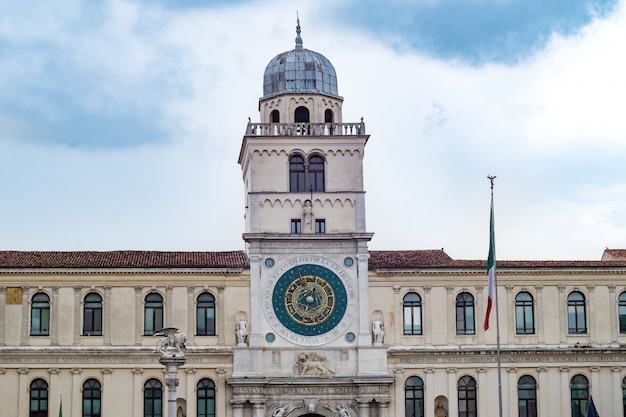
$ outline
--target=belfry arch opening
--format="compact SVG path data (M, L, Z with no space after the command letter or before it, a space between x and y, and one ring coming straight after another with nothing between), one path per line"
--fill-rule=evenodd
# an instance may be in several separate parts
M280 123L280 112L277 110L273 110L270 114L270 123Z
M309 123L310 121L310 114L309 109L303 106L300 106L295 109L294 117L295 123Z
M334 119L333 111L330 109L326 109L325 112L325 123L333 123Z

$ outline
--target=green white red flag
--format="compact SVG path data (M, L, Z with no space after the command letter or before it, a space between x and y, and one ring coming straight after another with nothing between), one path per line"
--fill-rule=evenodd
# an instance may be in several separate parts
M488 284L488 293L487 308L484 323L484 331L488 330L489 326L489 320L492 307L494 300L494 287L496 279L495 245L494 215L493 198L493 193L491 200L490 221L489 253L487 262Z

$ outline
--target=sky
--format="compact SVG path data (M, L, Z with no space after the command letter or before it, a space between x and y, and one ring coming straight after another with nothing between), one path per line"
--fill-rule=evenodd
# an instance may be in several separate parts
M490 194L488 175L495 175L494 188L497 258L511 260L599 260L605 248L626 248L626 0L319 0L314 2L301 0L165 0L52 0L36 5L12 0L0 4L0 250L124 250L223 251L244 249L244 190L238 156L248 117L259 122L258 100L261 96L264 68L275 55L294 48L296 14L300 19L304 47L325 55L336 68L344 122L364 120L370 137L364 157L367 229L375 234L369 246L372 250L443 249L454 259L486 259L488 249Z

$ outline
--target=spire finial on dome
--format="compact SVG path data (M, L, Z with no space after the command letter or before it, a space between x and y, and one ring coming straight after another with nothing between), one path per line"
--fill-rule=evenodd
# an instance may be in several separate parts
M303 45L302 39L300 33L301 33L301 29L299 20L298 11L297 14L297 22L296 31L297 35L295 41L296 45L296 49L301 49L303 48L302 44Z

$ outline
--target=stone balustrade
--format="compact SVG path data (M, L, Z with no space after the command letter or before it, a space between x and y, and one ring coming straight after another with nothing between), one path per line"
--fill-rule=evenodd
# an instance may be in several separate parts
M366 134L364 122L352 123L254 123L248 122L246 130L246 136L295 136L299 135L308 136L354 136Z

